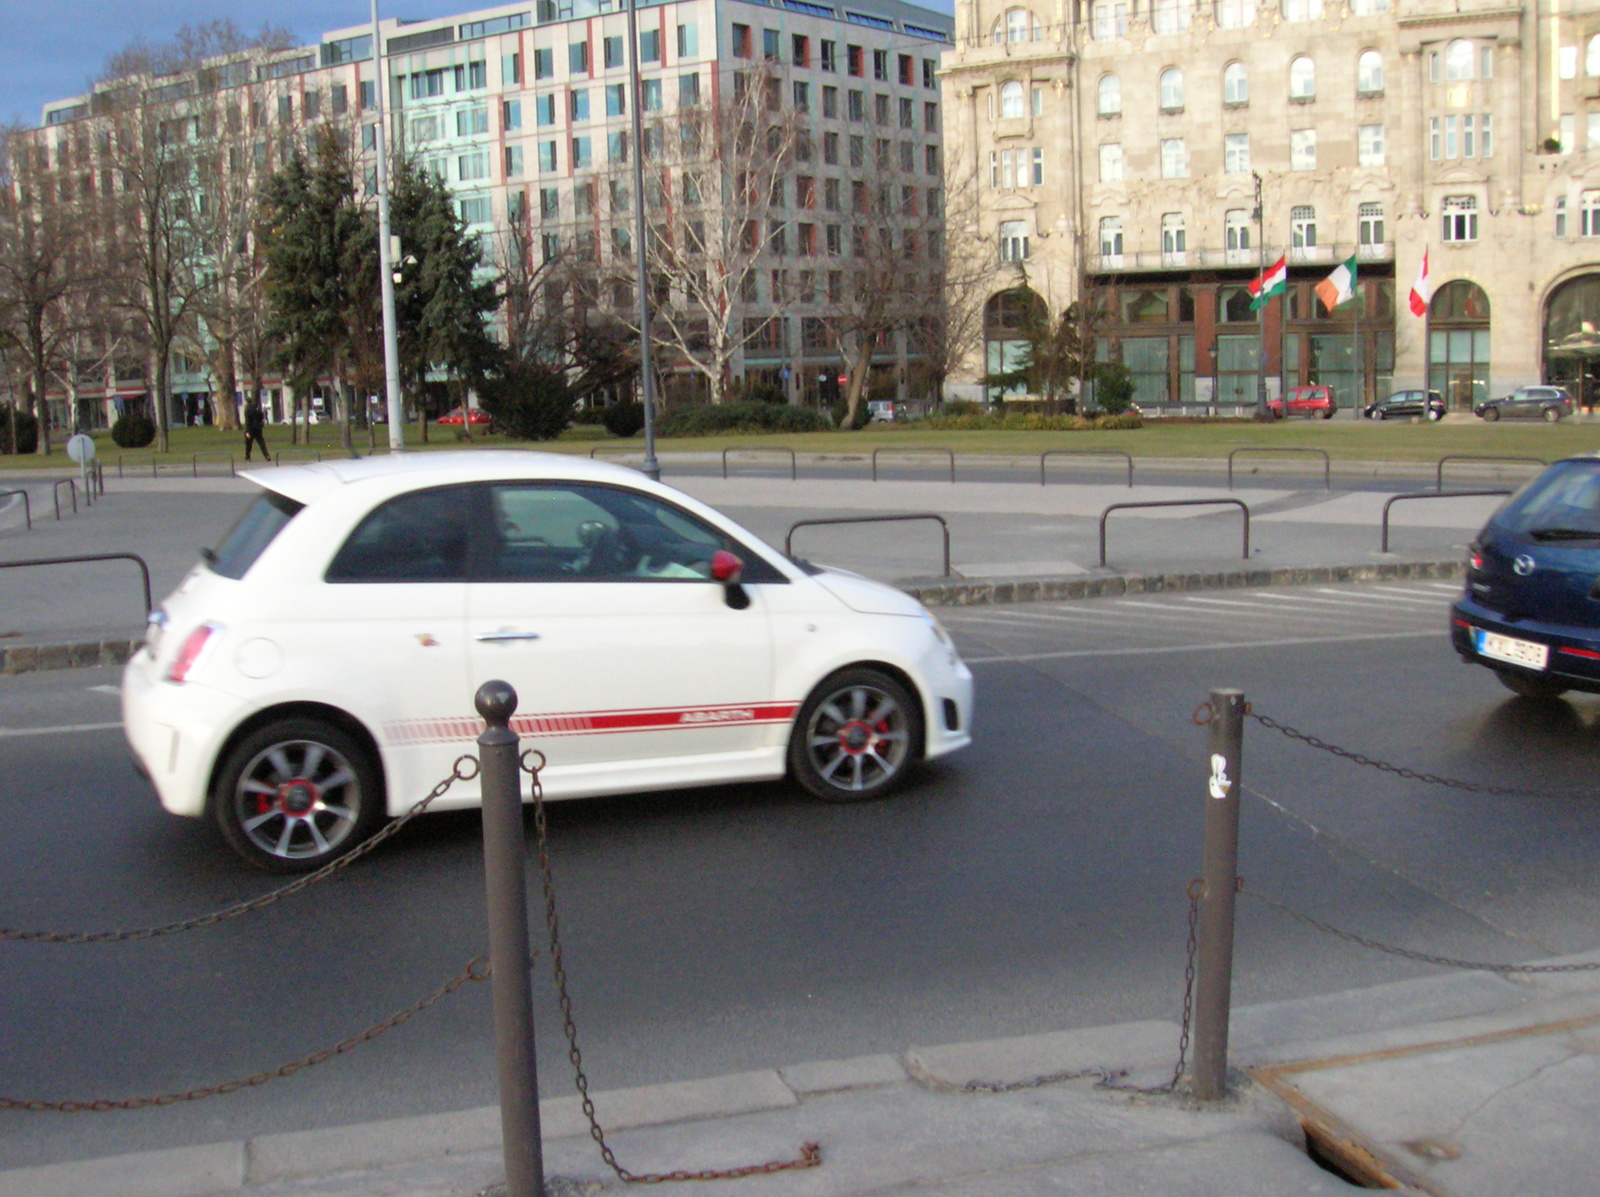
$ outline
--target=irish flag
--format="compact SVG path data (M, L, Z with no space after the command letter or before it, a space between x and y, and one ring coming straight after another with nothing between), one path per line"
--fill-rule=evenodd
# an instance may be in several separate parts
M1326 309L1330 312L1355 298L1355 289L1357 273L1357 259L1353 256L1348 260L1342 263L1325 279L1317 284L1314 289Z
M1257 310L1264 306L1272 297L1284 294L1286 290L1287 274L1286 255L1280 257L1276 263L1248 285L1248 289L1252 296L1250 310Z

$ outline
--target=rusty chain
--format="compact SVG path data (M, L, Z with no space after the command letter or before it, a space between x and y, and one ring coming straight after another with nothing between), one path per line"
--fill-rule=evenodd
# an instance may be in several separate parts
M619 1179L628 1184L658 1184L672 1182L735 1179L756 1175L816 1167L821 1164L820 1145L814 1142L805 1142L797 1157L726 1169L678 1170L662 1173L633 1173L619 1164L598 1120L578 1043L561 944L551 861L549 853L547 820L539 773L546 763L543 754L530 748L520 756L519 767L530 775L540 868L552 966L570 1062L589 1131L604 1160Z
M0 941L60 944L80 944L142 941L214 925L266 907L324 880L355 863L397 833L458 781L470 781L478 775L478 762L472 755L463 755L454 762L452 772L412 807L346 854L283 886L259 896L201 916L155 927L114 931L67 933L0 928ZM470 763L471 772L464 771L464 762Z
M67 1113L128 1111L152 1107L162 1107L228 1094L294 1075L378 1038L407 1021L465 985L485 980L491 973L490 963L483 957L475 957L455 976L410 1006L383 1019L357 1034L330 1047L245 1078L173 1093L123 1099L48 1101L0 1097L0 1110Z
M1471 971L1479 971L1500 974L1557 974L1600 971L1600 962L1556 965L1523 965L1479 962L1421 952L1388 944L1335 927L1278 901L1245 889L1241 884L1239 892L1257 902L1313 928L1345 941L1387 954L1422 963Z

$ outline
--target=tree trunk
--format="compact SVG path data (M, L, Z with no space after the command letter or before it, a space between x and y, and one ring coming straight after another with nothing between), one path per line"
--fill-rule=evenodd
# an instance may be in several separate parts
M168 396L168 365L165 353L153 352L151 358L150 392L153 410L153 419L157 433L157 452L166 453L170 451L170 400Z
M352 397L350 382L341 375L337 379L337 392L339 396L340 410L341 440L342 446L349 456L354 456L351 422L352 416Z
M218 427L226 432L240 429L239 408L237 396L238 380L233 341L230 339L219 346L220 360L222 367L220 375L217 379L218 397L216 402Z
M864 400L871 367L871 352L864 352L851 367L849 373L846 414L843 427L852 430L859 428L858 419L861 405Z

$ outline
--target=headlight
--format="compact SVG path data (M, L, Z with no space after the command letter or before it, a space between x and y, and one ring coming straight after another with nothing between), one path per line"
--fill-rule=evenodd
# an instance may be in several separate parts
M922 616L936 636L939 641L948 647L954 647L952 639L942 624L931 612L924 608L922 612Z

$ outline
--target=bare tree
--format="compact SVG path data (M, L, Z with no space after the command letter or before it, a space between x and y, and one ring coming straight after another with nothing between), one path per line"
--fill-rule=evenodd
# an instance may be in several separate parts
M782 80L764 67L728 75L731 92L706 105L680 95L678 109L645 125L646 266L653 292L651 339L705 379L712 403L726 400L735 359L764 332L762 318L745 316L754 309L761 278L791 237L783 212L784 189L798 156L811 151L805 116L782 105ZM611 245L605 248L616 316L638 333L631 292L636 284L633 245L634 227L632 172L620 166L607 177L606 209ZM780 294L759 308L768 318L782 312L788 298Z

